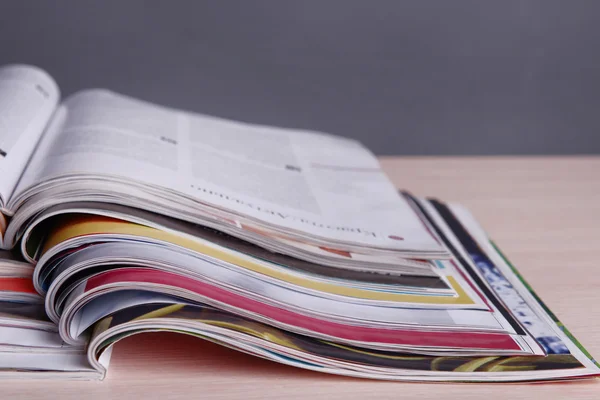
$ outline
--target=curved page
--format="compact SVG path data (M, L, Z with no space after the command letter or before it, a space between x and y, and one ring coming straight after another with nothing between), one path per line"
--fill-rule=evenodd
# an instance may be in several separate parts
M0 197L3 209L10 197L18 181L57 105L60 95L58 87L53 79L45 72L35 67L24 65L11 65L0 68L0 177Z

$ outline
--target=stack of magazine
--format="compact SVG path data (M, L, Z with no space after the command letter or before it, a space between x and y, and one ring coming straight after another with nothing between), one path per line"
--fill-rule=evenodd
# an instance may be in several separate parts
M2 248L0 255L0 377L102 379L107 372L114 342L148 331L166 331L193 336L272 361L325 373L376 379L416 381L539 381L589 378L600 374L599 366L533 292L468 211L459 205L397 191L382 171L376 158L357 141L319 133L253 125L162 107L104 90L84 90L61 101L58 86L46 72L31 66L13 65L0 68L0 187Z

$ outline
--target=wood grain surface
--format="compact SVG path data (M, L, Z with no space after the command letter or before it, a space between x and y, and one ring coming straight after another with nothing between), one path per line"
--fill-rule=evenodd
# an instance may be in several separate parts
M600 357L600 267L597 262L600 251L600 157L442 158L382 158L382 165L398 187L408 189L418 196L434 196L447 201L457 201L467 206L546 303L593 355ZM570 398L600 399L600 381L541 384L424 384L370 381L333 376L298 369L263 360L183 335L149 333L126 339L115 346L108 376L104 382L24 381L1 382L0 398L50 398L73 399L138 398L294 399L313 398L342 399L401 399L406 398L469 399Z

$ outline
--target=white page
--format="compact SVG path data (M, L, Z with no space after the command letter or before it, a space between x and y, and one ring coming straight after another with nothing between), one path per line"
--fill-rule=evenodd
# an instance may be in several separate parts
M377 159L356 141L321 134L245 124L200 115L179 112L101 90L90 90L71 96L60 109L55 135L47 134L18 191L53 177L84 173L98 175L110 175L168 188L201 201L281 227L309 233L327 240L337 240L393 249L440 250L440 246L431 236L405 200L399 197L394 187L379 167Z
M35 329L19 327L5 326L0 326L0 345L8 345L45 348L61 348L65 345L58 333Z
M49 353L5 352L0 352L0 369L26 370L43 371L91 371L92 367L89 364L86 353L83 350L78 352L68 351L61 353L54 351Z
M24 65L11 65L0 68L0 194L3 208L10 197L25 167L57 105L60 95L58 87L53 79L45 72L35 67Z

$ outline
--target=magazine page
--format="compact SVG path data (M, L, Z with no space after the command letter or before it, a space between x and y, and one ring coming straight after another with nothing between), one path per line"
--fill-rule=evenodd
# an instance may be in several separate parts
M281 267L287 270L329 280L339 281L348 280L361 287L370 287L393 286L396 290L409 288L413 290L436 291L444 291L449 289L448 283L443 280L437 270L431 270L435 275L412 274L404 272L400 274L373 273L365 271L357 271L326 266L321 259L316 262L311 262L280 253L271 251L219 231L143 210L108 203L90 202L75 202L51 207L38 214L34 219L29 221L27 230L23 233L21 241L21 251L29 262L35 263L42 254L46 254L52 243L64 242L68 228L64 230L61 237L53 233L59 226L77 226L76 220L80 220L89 229L73 230L74 235L87 235L107 233L106 229L115 234L128 234L125 227L134 227L140 230L158 230L162 232L155 239L170 242L170 237L174 238L174 243L189 239L228 249ZM104 219L106 225L94 223L99 219ZM413 263L420 264L424 262L409 260ZM182 241L179 245L185 246ZM49 225L54 227L51 231Z
M60 95L58 87L54 80L44 71L36 67L24 65L8 65L0 68L0 177L0 201L3 208L10 197L18 181L57 105Z
M147 304L121 309L104 318L99 324L103 329L90 343L90 349L102 349L128 335L157 330L192 334L203 339L217 339L217 343L286 364L338 374L367 377L371 379L457 381L514 381L547 379L553 377L583 376L594 373L584 368L574 357L548 359L541 357L459 355L461 356L401 354L346 345L342 346L335 343L296 334L202 305L177 305Z
M19 192L57 177L96 176L111 177L122 182L138 182L152 186L148 191L161 198L168 192L206 205L289 231L322 238L329 241L347 242L384 249L444 252L404 199L399 198L394 187L380 168L377 159L358 142L329 135L246 124L168 109L102 90L88 90L70 97L59 109L56 129L46 136L19 187Z
M0 261L0 378L11 378L31 376L47 376L54 373L56 377L69 378L76 378L80 377L95 378L100 376L88 365L85 350L82 346L74 347L66 345L60 336L56 325L49 321L44 309L43 299L35 290L31 282L32 267L16 260L14 264L7 264ZM9 254L0 252L3 259L10 260L14 258Z
M510 263L495 245L488 235L468 209L459 204L453 203L447 206L472 236L475 252L479 251L479 258L478 267L484 271L484 275L502 296L505 302L512 305L514 311L528 328L531 333L543 346L548 355L571 355L575 356L590 368L598 369L598 364L555 315L542 301L514 267Z

